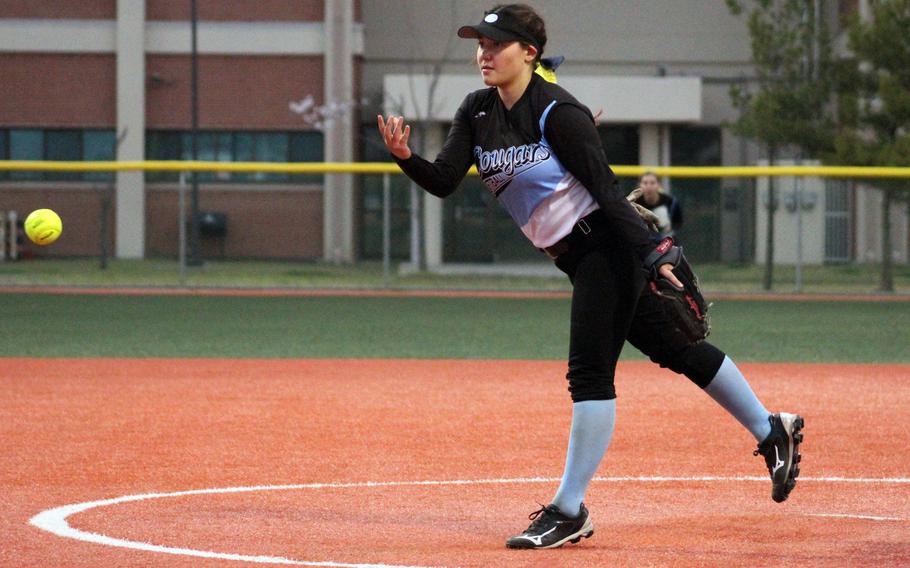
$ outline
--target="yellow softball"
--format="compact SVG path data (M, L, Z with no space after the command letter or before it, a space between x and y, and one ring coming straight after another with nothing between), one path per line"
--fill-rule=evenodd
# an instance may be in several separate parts
M56 241L62 232L62 222L59 216L52 209L38 209L29 214L24 223L25 232L30 240L39 245L49 245Z

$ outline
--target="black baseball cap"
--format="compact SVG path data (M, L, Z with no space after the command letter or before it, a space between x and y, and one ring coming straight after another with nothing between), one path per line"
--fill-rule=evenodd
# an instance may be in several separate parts
M475 38L486 37L498 41L519 41L534 46L539 52L543 50L537 40L527 31L506 6L497 10L486 13L483 19L479 24L462 26L456 34L462 38Z

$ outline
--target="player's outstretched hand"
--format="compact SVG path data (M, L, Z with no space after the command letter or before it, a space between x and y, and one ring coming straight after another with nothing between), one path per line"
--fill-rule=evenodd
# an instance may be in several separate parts
M397 117L390 115L387 120L383 119L382 115L378 115L378 128L381 135L386 146L393 155L401 160L405 160L411 157L412 153L408 146L408 142L410 131L410 125L405 125L403 117Z

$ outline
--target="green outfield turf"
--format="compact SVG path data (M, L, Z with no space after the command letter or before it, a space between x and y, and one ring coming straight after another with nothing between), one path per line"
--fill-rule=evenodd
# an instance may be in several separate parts
M436 274L428 272L399 272L397 262L392 265L387 282L380 262L362 262L352 265L337 265L319 262L265 261L206 261L203 266L187 268L181 281L178 263L164 259L134 260L111 260L106 269L101 269L96 259L37 259L17 262L0 262L0 286L162 286L279 288L357 288L376 289L386 286L397 289L567 290L571 287L567 279L543 260L535 264L511 265L475 265L476 270L499 269L500 274ZM801 291L810 293L869 294L879 289L879 266L870 264L804 266ZM763 266L754 264L701 263L694 267L706 292L762 293ZM795 268L790 265L775 267L773 292L786 293L795 291ZM910 295L910 265L896 265L894 269L894 288L897 293ZM549 268L552 276L539 276L541 268ZM529 270L537 275L526 275Z
M569 300L558 299L316 297L97 296L86 295L0 294L0 356L59 357L332 357L564 359L567 351ZM910 362L910 302L804 302L719 300L712 309L714 330L710 340L740 361L872 362ZM624 357L642 357L630 347Z

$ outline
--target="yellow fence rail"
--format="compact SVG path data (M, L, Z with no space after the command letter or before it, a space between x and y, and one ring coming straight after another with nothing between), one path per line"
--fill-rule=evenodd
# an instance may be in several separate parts
M46 161L0 160L0 171L71 171L94 172L136 171L203 172L255 172L301 174L398 174L402 171L396 164L377 162L349 163L328 162L310 163L236 162L194 161ZM660 176L696 178L785 176L800 177L865 178L910 178L910 167L799 166L688 167L682 166L619 166L611 166L616 175L626 177L638 176L649 170ZM472 167L469 173L476 174L476 170Z

